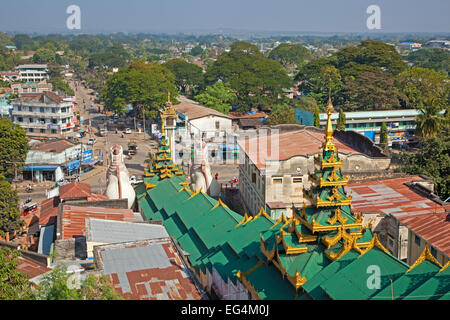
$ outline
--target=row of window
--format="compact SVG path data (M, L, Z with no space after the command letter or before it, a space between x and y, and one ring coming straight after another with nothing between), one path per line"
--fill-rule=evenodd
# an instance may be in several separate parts
M345 125L345 127L350 129L353 128L380 128L382 124L382 122L368 122L366 123L349 123ZM397 121L399 122L394 122L396 123L400 126L415 125L415 121ZM385 126L389 127L391 126L391 122L387 122ZM336 126L337 125L333 125L334 129Z
M46 129L39 129L39 131L36 130L36 132L43 133L46 133ZM52 134L56 134L57 132L57 130L55 129L50 129L50 131ZM33 133L35 132L34 129L35 128L28 128L28 132ZM60 131L65 132L66 132L70 130L70 128L65 128Z
M421 238L417 235L415 235L415 241L414 239L416 246L420 247L421 245ZM433 247L431 247L430 250L431 253L436 259L437 255L437 250Z
M27 92L35 93L37 92L37 88L35 87L31 87L33 88L24 88L22 89L23 93L29 93ZM19 93L19 89L18 88L14 88L13 90L15 94L18 94ZM32 90L29 90L30 89Z
M22 106L17 106L16 112L17 111L25 111L27 110L29 112L38 112L38 109L40 113L50 112L51 111L51 113L57 113L57 108L51 108L40 107L38 108L28 107L28 110L25 106L22 110ZM62 108L61 109L61 113L64 113L69 111L69 109L68 107L64 107ZM50 111L49 110L50 108Z
M31 118L32 117L28 118L28 120L29 123L33 123L35 122L43 124L48 123L55 124L59 124L58 119L54 119L36 118ZM70 123L70 118L64 118L61 120L62 124L69 123ZM24 122L24 121L23 117L15 117L16 121L20 122Z
M272 179L272 183L275 184L282 184L283 182L283 177L273 177ZM292 183L302 183L302 179L304 179L300 176L293 176L292 179Z

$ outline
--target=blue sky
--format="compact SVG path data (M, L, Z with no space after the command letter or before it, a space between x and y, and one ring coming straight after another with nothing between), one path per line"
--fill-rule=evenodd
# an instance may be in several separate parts
M66 28L66 8L73 3L81 8L81 30L77 33L118 32L213 32L221 28L246 31L336 32L368 32L366 25L366 8L373 3L381 8L381 31L388 32L450 32L450 1L446 0L219 0L67 0L2 0L0 16L0 31L11 31L32 33L75 32Z

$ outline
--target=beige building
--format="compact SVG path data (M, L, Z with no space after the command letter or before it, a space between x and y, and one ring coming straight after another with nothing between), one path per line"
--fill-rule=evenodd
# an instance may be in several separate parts
M17 94L20 95L28 93L41 93L47 91L52 91L53 87L51 83L47 83L47 82L48 81L44 80L40 82L20 83L12 83L11 86L11 90L13 94Z
M292 205L299 206L303 204L303 186L309 186L308 173L314 170L314 158L317 154L323 142L323 130L312 127L308 127L297 125L282 125L269 128L259 129L256 135L241 133L239 143L240 147L239 186L241 197L249 214L254 215L263 207L274 219L284 213L289 217L292 213ZM335 141L340 156L343 161L342 169L344 173L370 173L388 169L391 160L366 137L354 133L338 132L339 136Z

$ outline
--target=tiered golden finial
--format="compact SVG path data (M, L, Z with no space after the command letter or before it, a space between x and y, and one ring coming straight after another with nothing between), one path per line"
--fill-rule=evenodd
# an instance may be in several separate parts
M327 121L325 135L326 140L324 146L325 151L336 151L336 148L332 141L333 139L333 130L331 118L332 113L334 110L331 100L331 96L330 96L326 107L327 109Z

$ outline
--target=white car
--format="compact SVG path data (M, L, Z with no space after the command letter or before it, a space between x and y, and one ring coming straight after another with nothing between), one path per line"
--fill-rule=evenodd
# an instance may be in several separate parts
M90 138L88 142L86 143L89 145L94 145L96 141L96 139L94 138Z
M127 134L131 134L132 133L130 128L126 128L124 132Z
M130 177L129 182L133 185L135 185L143 182L143 180L142 179L138 179L137 177L133 175L133 176Z

